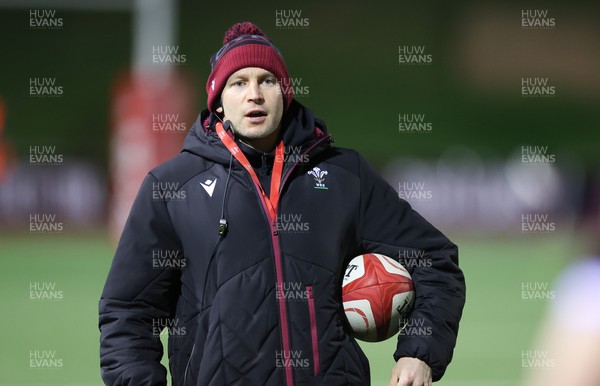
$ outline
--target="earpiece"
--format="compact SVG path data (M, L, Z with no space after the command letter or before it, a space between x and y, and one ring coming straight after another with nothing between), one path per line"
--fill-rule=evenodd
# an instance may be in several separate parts
M224 111L222 104L222 99L223 98L219 99L219 106L215 111L220 114L222 114Z

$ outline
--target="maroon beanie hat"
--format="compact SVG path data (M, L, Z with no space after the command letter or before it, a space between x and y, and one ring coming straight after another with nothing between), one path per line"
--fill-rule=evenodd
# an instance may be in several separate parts
M284 60L276 47L257 26L249 22L236 23L226 32L223 42L223 47L210 58L211 73L207 81L206 88L208 96L207 104L210 111L214 113L218 105L222 91L228 78L235 72L245 67L257 67L267 70L274 74L280 84L283 95L284 112L293 99L293 92Z

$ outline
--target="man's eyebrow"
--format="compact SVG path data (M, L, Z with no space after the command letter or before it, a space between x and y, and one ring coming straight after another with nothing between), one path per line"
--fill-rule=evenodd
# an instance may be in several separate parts
M236 75L232 77L230 81L245 80L249 79L248 78L247 76L239 74L240 75Z
M252 76L251 75L243 74L237 74L239 75L232 76L229 82L233 82L241 80L245 81L249 80ZM257 75L256 78L259 80L263 80L268 78L272 78L276 79L275 75L269 72L265 72Z
M259 75L258 78L262 80L268 78L275 78L277 77L273 74L269 72L266 72Z

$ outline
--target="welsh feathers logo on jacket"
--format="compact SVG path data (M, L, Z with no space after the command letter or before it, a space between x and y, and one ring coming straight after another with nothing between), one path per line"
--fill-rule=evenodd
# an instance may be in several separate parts
M325 190L329 188L325 185L325 176L329 174L326 170L322 170L318 167L314 167L306 174L309 174L313 176L315 180L315 184L314 188L317 189L321 189Z

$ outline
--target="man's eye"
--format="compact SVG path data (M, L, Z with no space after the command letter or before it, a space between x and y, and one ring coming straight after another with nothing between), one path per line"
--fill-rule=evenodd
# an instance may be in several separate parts
M274 85L276 84L276 80L273 78L267 78L263 81L267 84L270 85Z
M232 85L233 86L239 87L243 86L244 82L243 84L243 81L235 81L237 82L233 82Z

